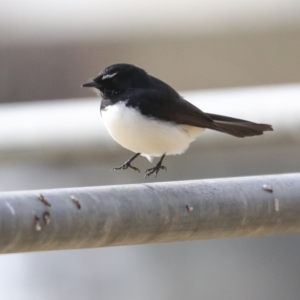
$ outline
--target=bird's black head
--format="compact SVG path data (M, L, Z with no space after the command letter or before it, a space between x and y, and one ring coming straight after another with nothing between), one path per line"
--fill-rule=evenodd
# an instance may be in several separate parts
M145 88L149 86L149 76L144 70L134 66L130 64L115 64L108 67L101 71L99 75L91 81L86 83L81 86L86 87L92 87L98 89L104 97L111 97L122 93L130 89L141 88Z

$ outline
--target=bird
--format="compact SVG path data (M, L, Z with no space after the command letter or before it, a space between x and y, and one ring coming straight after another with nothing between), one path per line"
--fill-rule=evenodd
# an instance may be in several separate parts
M160 158L157 164L153 167L145 170L145 178L153 174L156 178L159 171L168 169L162 164L166 155L176 155L184 153L192 142L207 129L213 130L240 138L261 135L266 131L273 131L272 125L266 124L260 124L236 118L204 112L180 96L171 86L159 79L150 75L143 69L131 64L119 63L104 68L93 80L83 83L82 87L94 88L101 98L100 111L105 127L113 139L123 147L135 153L132 157L125 161L121 166L113 168L113 170L124 170L129 168L141 173L139 169L131 164L140 155L146 157L151 163L154 157Z

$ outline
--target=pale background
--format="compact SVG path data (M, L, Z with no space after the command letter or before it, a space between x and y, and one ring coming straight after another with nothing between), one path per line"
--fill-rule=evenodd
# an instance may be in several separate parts
M229 89L258 86L297 85L300 81L300 2L296 0L277 1L273 0L239 1L235 0L137 1L87 1L32 1L11 0L0 2L0 109L10 111L14 124L20 126L20 132L14 131L13 139L25 140L21 126L26 127L14 113L29 101L33 111L44 106L34 126L43 128L43 118L47 118L48 104L43 106L37 101L50 100L57 109L58 119L53 118L53 127L64 118L59 115L62 101L52 102L56 99L94 97L90 91L80 88L81 84L96 75L103 67L116 62L134 63L167 82L184 94L188 90L207 90L201 95L205 100L210 93L226 94ZM128 247L6 255L0 255L0 299L123 299L167 299L171 300L192 299L250 300L254 299L275 300L298 300L300 296L300 235L231 239ZM131 153L112 143L103 151L107 138L100 134L95 142L67 148L61 147L49 130L44 134L56 146L48 149L42 145L24 148L15 145L0 149L0 191L144 182L143 178L131 171L115 173L108 170L124 161ZM276 130L272 136L243 140L227 138L221 143L204 136L184 156L167 158L168 173L161 172L155 181L181 180L291 172L300 171L299 126L280 138ZM80 123L99 116L99 129L101 125L98 100L79 99L80 103L87 101L92 109L73 121ZM265 121L275 110L276 104L286 101L278 96L262 120L258 116L255 121ZM0 132L10 132L12 125L2 117ZM245 96L236 101L242 114L235 117L247 117L247 112L243 111ZM136 164L143 169L150 165L140 158ZM72 114L73 101L69 100L64 105ZM288 115L283 111L277 124ZM8 140L3 133L0 144ZM213 112L221 113L217 104ZM258 115L264 116L257 104Z

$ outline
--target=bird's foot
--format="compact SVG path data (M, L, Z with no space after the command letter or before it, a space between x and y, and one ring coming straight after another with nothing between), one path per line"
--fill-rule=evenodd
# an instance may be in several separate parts
M130 162L125 162L122 166L113 168L114 171L119 170L124 170L130 168L134 170L134 171L138 171L140 174L140 170L137 168L131 165Z
M161 166L161 165L159 162L155 167L147 169L146 171L145 169L145 178L146 178L151 175L154 174L155 174L155 178L156 177L160 169L167 171L167 168L165 166Z

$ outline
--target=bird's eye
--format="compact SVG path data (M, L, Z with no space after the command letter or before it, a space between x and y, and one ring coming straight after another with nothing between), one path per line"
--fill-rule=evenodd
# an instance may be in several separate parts
M114 84L118 84L118 79L117 78L113 78L112 81Z

